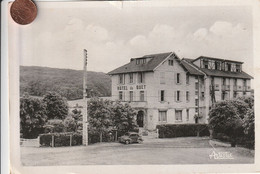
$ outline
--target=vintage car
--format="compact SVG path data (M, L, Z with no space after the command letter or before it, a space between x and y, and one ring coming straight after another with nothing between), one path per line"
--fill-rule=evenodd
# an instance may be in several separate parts
M128 132L123 135L124 136L119 137L119 142L122 143L128 144L133 143L142 143L143 141L142 137L137 133L135 132Z

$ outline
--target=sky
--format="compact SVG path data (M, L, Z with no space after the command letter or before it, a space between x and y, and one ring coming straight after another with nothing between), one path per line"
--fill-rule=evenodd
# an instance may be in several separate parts
M38 10L38 15L36 19L32 24L19 28L20 36L22 43L20 58L21 65L28 66L42 66L58 68L79 69L83 69L83 49L88 49L88 70L102 72L106 73L129 62L131 58L140 57L147 54L160 53L173 51L181 58L196 58L200 56L208 56L245 62L243 65L243 70L253 76L253 44L252 21L252 12L250 6L155 6L141 5L137 3L125 3L121 6L116 6L110 3L100 2L87 2L78 4L71 7L62 8L58 5L49 6L46 2L41 2L37 4Z

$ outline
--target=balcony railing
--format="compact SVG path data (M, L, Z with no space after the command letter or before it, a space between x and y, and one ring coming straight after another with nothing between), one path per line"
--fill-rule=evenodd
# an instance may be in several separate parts
M225 91L230 91L230 85L222 85L222 90Z

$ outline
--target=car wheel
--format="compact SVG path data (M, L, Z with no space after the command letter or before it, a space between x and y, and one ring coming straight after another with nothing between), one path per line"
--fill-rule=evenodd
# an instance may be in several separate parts
M128 141L125 141L126 146L127 145L131 143L127 140Z

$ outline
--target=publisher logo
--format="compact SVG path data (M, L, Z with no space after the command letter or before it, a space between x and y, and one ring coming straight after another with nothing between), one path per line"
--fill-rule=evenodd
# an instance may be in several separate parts
M209 155L210 159L214 159L218 160L225 159L234 159L232 155L232 153L228 152L216 152L214 151Z

